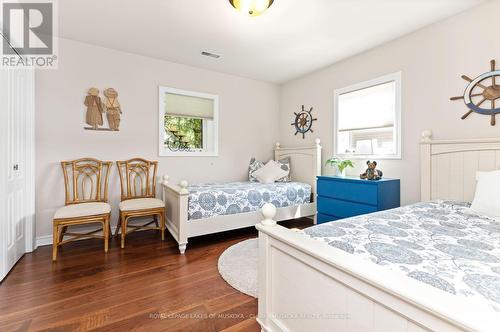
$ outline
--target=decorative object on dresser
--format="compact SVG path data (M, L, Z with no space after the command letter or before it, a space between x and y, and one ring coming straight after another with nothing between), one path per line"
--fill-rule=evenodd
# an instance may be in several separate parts
M154 229L160 231L162 240L164 240L165 220L165 206L163 200L155 198L156 188L157 161L150 161L140 158L135 158L129 160L116 162L119 174L121 187L121 201L119 205L119 221L116 233L117 235L121 227L121 248L124 248L126 235L135 231L142 229ZM130 218L153 217L153 220L141 225L135 225L129 224ZM149 226L154 223L156 226ZM128 231L129 227L133 230Z
M88 94L85 99L84 103L87 108L86 115L86 123L91 127L84 127L84 129L91 130L100 130L99 126L103 126L103 115L104 111L101 99L99 96L99 89L93 87L88 90Z
M317 118L313 118L312 114L313 107L311 107L307 112L305 109L304 105L302 105L302 110L298 113L294 112L295 117L294 122L290 124L295 127L296 133L295 131L295 135L300 134L298 133L302 134L302 138L304 139L307 132L309 132L313 133L312 126L313 121L317 121Z
M371 180L379 180L383 177L383 172L377 169L376 170L377 162L375 161L369 161L369 160L365 163L367 164L367 168L364 173L360 174L360 178L362 179Z
M317 201L317 206L318 212L317 219L317 223L322 223L359 215L399 207L400 205L400 183L399 179L382 179L378 181L370 181L352 177L324 176L318 176L317 183L318 196Z
M354 164L351 160L338 158L327 159L326 164L336 167L338 176L345 176L346 174L346 169L349 167L353 168Z
M56 261L58 247L66 243L85 238L104 238L104 251L108 252L108 241L111 233L110 226L110 218L111 210L110 206L107 202L108 196L108 185L109 171L113 162L102 161L90 158L83 158L78 160L68 161L62 161L61 164L63 171L65 186L65 206L57 210L54 216L53 223L53 245L52 260ZM85 233L78 233L68 232L68 227L85 224L94 224L96 223L102 224L102 229L97 230ZM103 236L95 235L102 230ZM70 238L65 240L64 236L70 236Z
M462 120L466 119L472 112L485 115L490 115L490 123L492 127L496 124L495 115L500 113L500 105L496 105L496 101L500 98L500 85L497 84L496 80L500 75L500 70L496 70L495 66L496 66L495 60L491 60L490 63L491 71L484 73L473 79L472 79L465 75L460 76L469 83L464 92L463 96L450 97L450 100L458 100L463 99L469 111L461 117ZM481 107L486 101L490 102L490 108ZM489 85L484 81L491 79L491 85Z
M169 184L168 176L164 176L163 187L163 196L165 200L166 212L166 227L178 243L180 253L184 254L189 238L209 234L247 227L252 227L262 220L261 212L257 210L266 202L271 202L278 206L277 213L277 221L306 217L313 217L316 213L316 204L313 200L316 192L316 177L321 174L321 149L320 140L316 139L315 145L311 147L299 147L283 148L278 142L274 149L274 160L279 161L289 158L289 174L293 182L277 182L269 184L258 183L251 180L251 176L255 160L252 160L249 170L249 181L213 184L203 184L188 186L188 182L184 180L177 185Z
M105 102L104 104L109 127L110 130L114 131L118 131L120 126L121 116L122 112L120 104L117 99L118 95L117 91L113 88L109 88L104 90Z

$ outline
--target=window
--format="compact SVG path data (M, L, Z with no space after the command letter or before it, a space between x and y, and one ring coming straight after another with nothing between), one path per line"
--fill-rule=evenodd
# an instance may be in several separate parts
M401 158L401 134L400 129L401 89L401 73L396 73L344 88L335 91L334 112L334 155L352 158Z
M160 156L217 156L218 152L217 117L218 119L218 96L164 87L159 87L159 152Z

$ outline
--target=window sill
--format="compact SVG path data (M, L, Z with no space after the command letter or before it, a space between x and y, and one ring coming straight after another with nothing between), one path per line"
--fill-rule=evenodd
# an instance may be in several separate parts
M357 160L363 159L368 160L376 159L377 160L402 160L402 156L400 155L361 155L341 154L335 154L334 156L338 158L344 159Z
M160 157L218 157L218 151L191 151L193 152L185 151L180 151L176 152L172 151L167 148L163 147L160 147L159 154Z

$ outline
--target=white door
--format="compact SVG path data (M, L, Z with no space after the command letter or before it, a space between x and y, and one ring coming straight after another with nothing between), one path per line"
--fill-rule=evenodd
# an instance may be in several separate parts
M32 198L31 191L34 189L30 182L32 178L31 173L31 155L33 151L31 121L33 102L33 93L32 89L33 77L32 71L27 69L11 69L2 71L1 87L2 91L2 134L3 178L2 217L1 221L2 225L2 268L0 272L0 281L22 256L26 252L32 248L27 248L27 240L26 235L32 236Z

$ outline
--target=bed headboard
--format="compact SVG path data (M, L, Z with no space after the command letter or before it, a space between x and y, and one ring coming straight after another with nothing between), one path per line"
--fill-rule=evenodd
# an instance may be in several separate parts
M500 139L477 139L455 140L433 140L431 131L427 130L422 133L421 148L421 200L426 201L436 199L452 199L471 202L475 194L476 176L476 171L488 171L500 169Z
M276 143L274 150L274 154L275 160L277 160L288 157L290 158L291 177L292 181L296 181L306 183L312 185L312 192L316 194L316 177L321 175L321 169L322 165L321 152L322 148L320 144L320 139L315 139L315 145L311 147L299 147L285 148L281 147L280 143Z

